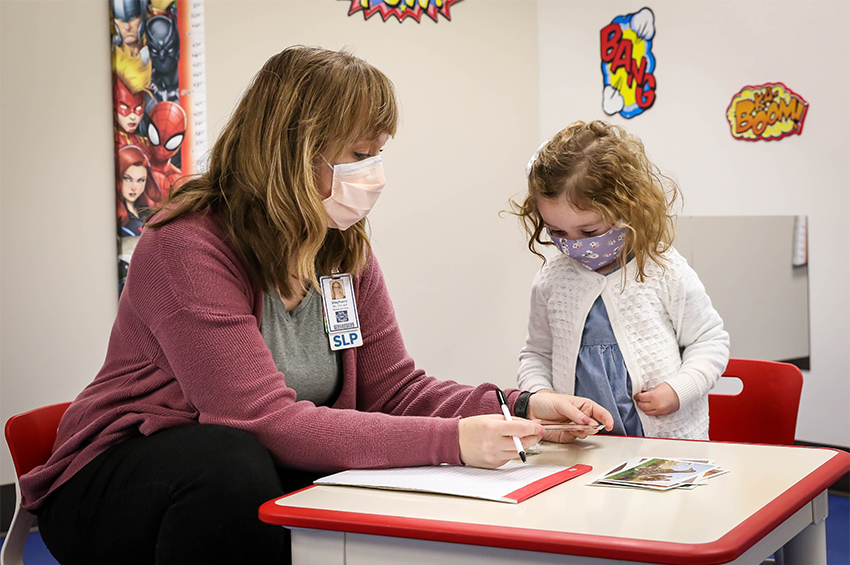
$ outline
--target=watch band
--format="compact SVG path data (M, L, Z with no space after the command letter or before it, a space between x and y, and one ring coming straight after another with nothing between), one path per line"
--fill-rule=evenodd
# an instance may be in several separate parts
M524 391L520 393L520 394L515 404L514 409L514 416L522 418L527 418L528 408L530 397L536 393L532 392Z

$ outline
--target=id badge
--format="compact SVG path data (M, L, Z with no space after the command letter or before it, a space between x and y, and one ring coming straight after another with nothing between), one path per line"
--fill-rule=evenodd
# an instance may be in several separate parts
M363 342L353 289L352 278L350 274L336 274L332 276L320 277L319 282L321 287L325 326L329 339L330 347L333 351L361 346Z

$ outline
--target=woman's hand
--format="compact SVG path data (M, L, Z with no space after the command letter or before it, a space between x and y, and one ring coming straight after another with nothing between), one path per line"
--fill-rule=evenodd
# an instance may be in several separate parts
M670 414L678 410L680 405L678 396L672 386L665 382L651 389L635 394L634 398L639 409L649 416L661 416Z
M543 427L538 423L523 419L505 420L503 416L494 414L470 417L461 419L459 423L459 434L460 456L463 463L470 466L488 468L497 468L518 456L512 437L517 436L526 450L539 442L543 434Z
M592 425L599 423L604 424L606 430L610 431L613 427L613 418L607 410L591 400L586 398L556 393L554 391L542 390L530 396L527 414L529 418L555 422L570 421L574 423ZM561 443L569 443L577 439L583 439L588 436L588 431L555 431L546 433L544 440Z

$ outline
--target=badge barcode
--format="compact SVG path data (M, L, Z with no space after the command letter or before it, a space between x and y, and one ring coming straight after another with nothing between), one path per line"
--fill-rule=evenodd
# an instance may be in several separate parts
M353 322L349 323L339 324L334 324L334 331L338 331L357 327L357 324Z
M344 322L348 322L349 319L347 310L341 310L343 311L339 311L335 312L336 320L337 323Z

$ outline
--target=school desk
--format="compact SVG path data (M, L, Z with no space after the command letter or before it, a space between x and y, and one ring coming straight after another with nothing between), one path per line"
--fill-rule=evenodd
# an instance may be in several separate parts
M784 546L785 565L826 565L826 545L827 487L850 469L850 453L828 449L602 436L594 436L571 445L543 444L540 455L529 456L529 464L591 465L594 469L518 504L513 504L431 494L332 486L313 486L264 504L258 513L263 521L291 528L293 565L370 565L424 563L430 565L570 564L597 565L617 563L714 564L756 565ZM638 456L709 459L729 471L692 490L650 491L633 488L591 486L587 484L620 463Z

